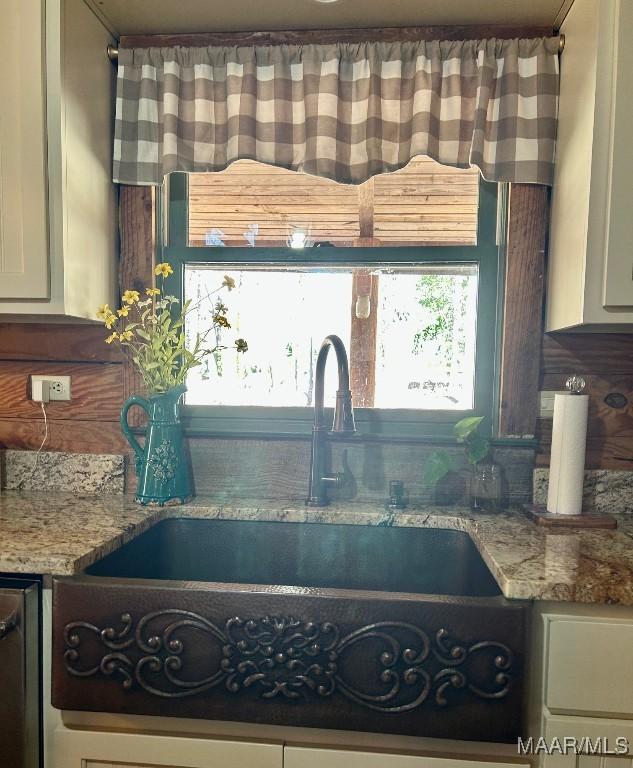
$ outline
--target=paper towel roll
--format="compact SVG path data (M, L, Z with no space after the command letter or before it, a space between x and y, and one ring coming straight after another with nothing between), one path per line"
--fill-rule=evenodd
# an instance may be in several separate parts
M551 513L565 515L580 515L582 510L588 407L588 396L577 394L555 394L547 509Z

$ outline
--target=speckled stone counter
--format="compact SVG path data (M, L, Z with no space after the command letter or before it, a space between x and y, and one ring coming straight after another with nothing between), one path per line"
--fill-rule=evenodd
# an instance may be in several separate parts
M48 451L37 452L24 450L1 450L0 455L0 465L4 488L11 490L34 491L47 491L86 494L122 494L124 490L125 460L124 456L116 454L88 454Z
M583 512L591 514L611 514L616 509L618 514L627 513L633 513L633 471L609 470L599 469L597 470L585 470L584 475L583 502ZM533 472L533 501L535 505L546 506L549 480L549 468L536 468Z
M545 530L534 525L517 509L498 514L475 514L466 509L426 508L394 513L369 504L341 504L322 509L307 508L299 503L237 501L229 504L201 498L184 507L146 508L137 506L130 497L120 495L95 497L8 491L0 495L0 572L66 575L77 573L165 517L191 517L364 525L447 528L465 531L470 535L506 597L511 598L633 605L633 514L619 515L617 531L595 531Z

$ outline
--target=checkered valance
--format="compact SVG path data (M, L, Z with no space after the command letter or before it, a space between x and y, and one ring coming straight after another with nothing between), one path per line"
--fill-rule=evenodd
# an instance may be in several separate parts
M160 184L165 174L174 171L221 171L236 159L247 158L348 183L361 183L373 175L401 168L415 155L427 155L441 163L457 167L477 166L488 180L551 184L555 149L558 85L558 38L533 39L233 47L121 49L119 55L113 181L126 184Z

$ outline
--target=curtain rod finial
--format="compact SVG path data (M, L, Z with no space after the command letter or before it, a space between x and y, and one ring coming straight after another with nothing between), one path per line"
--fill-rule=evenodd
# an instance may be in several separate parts
M106 52L108 57L113 63L118 61L118 57L119 51L117 46L111 43L107 45Z
M559 37L559 47L558 51L559 55L562 53L565 47L565 34L560 32Z

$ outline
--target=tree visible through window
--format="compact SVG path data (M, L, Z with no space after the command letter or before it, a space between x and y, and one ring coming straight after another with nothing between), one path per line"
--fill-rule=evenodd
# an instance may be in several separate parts
M198 404L231 405L306 406L313 405L314 367L321 340L331 332L343 338L350 353L351 383L355 404L363 407L465 410L473 407L476 328L477 267L457 264L449 268L430 265L423 268L358 270L268 269L234 269L188 266L185 272L185 294L197 308L187 327L188 334L204 333L215 300L229 307L234 329L216 332L246 337L250 351L238 357L219 353L203 367L190 373L188 402ZM225 272L235 280L236 289L205 299L221 281ZM333 399L336 386L334 366L330 367L327 391ZM213 341L222 344L221 336Z

